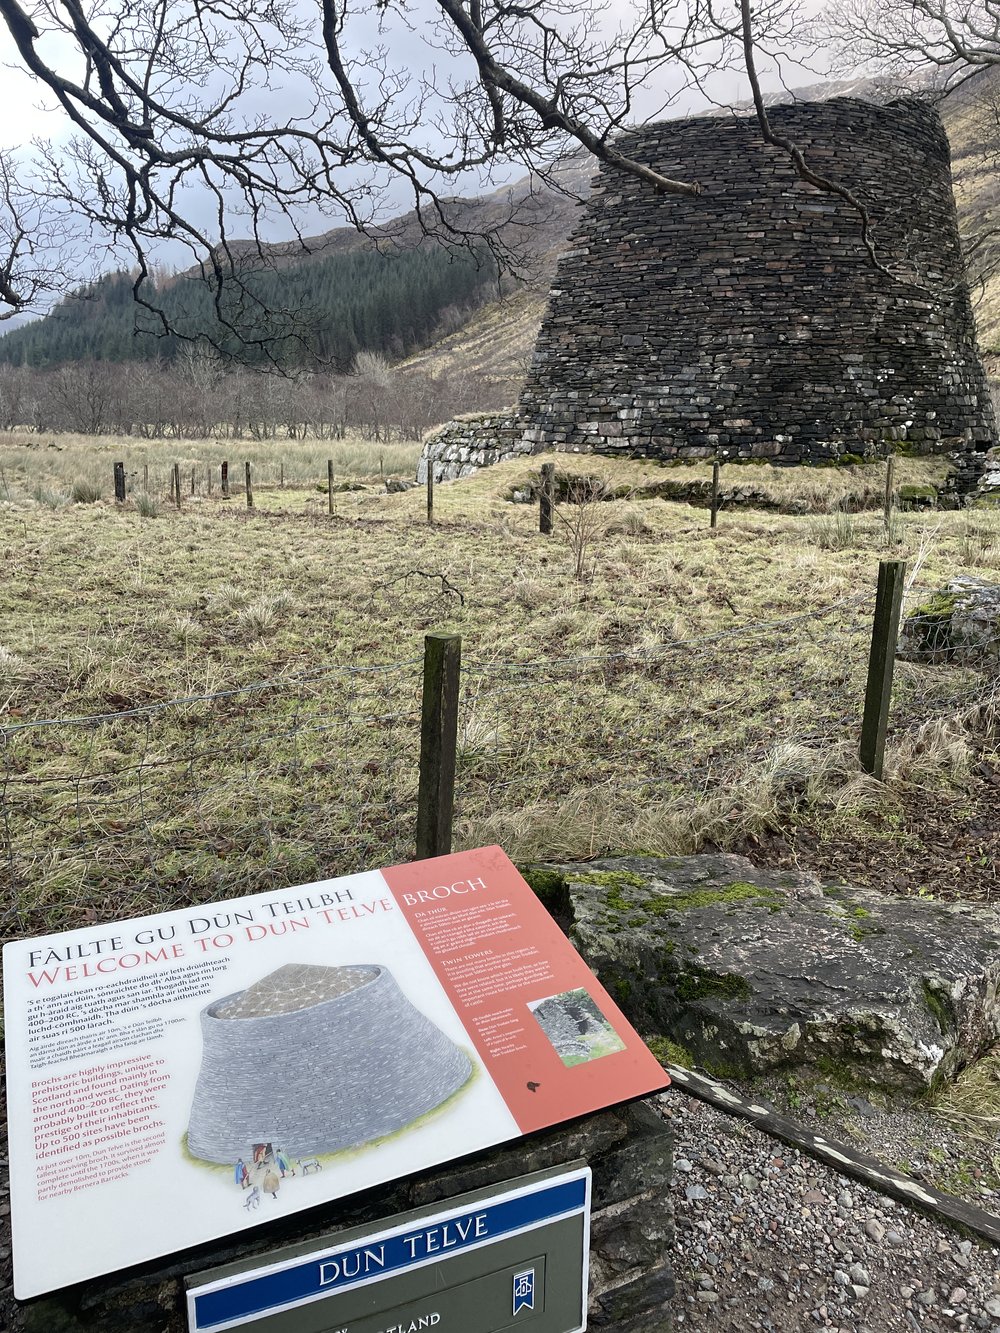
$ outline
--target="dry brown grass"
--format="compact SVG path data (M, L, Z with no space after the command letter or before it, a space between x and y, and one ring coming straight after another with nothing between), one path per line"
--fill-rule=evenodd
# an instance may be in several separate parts
M854 759L877 563L887 552L879 514L856 515L851 545L835 550L816 545L809 517L732 510L711 533L704 511L660 500L600 502L584 580L577 580L570 533L539 537L536 511L503 498L538 465L525 460L436 488L436 525L424 522L423 493L345 492L332 519L317 490L261 491L256 512L214 498L151 518L107 500L54 508L25 494L0 507L0 543L6 576L0 587L0 705L9 728L38 719L109 713L276 680L280 685L119 721L8 733L0 785L11 826L20 921L37 927L76 924L87 911L115 915L407 859L412 852L422 638L445 627L463 634L465 672L459 741L458 818L462 846L498 840L516 857L585 857L612 850L689 851L818 811L845 823L888 809L901 785L960 783L974 738L946 721L977 678L950 668L900 670L886 786L863 777ZM922 559L919 583L934 587L974 557L976 573L986 573L1000 517L976 516L976 547L970 552L967 514L903 515L897 556ZM655 469L629 462L613 473L626 490ZM365 674L378 663L399 663L384 673Z

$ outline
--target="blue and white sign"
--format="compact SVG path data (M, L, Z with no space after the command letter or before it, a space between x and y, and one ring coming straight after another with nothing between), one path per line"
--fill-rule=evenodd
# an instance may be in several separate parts
M434 1264L438 1267L441 1285L447 1285L447 1274L440 1271L449 1260L543 1228L562 1219L583 1218L583 1305L586 1309L591 1170L583 1167L556 1175L545 1173L533 1183L479 1197L473 1204L416 1216L411 1221L359 1237L355 1232L350 1241L191 1286L188 1291L189 1328L194 1333L217 1333L292 1311L338 1294L377 1284ZM511 1275L513 1315L532 1313L536 1306L536 1267L527 1265Z
M512 1312L515 1317L523 1310L534 1310L535 1304L535 1272L534 1267L513 1275L512 1284Z

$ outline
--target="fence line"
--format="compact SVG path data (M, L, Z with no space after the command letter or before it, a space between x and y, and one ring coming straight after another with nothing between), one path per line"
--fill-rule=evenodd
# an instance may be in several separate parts
M4 932L52 929L64 906L72 925L88 912L118 915L180 905L194 897L243 894L410 859L414 848L421 726L421 657L370 665L336 664L108 713L20 721L0 729L0 927ZM655 646L523 661L467 656L461 667L456 725L456 794L460 836L509 829L536 810L559 811L565 801L617 803L618 810L713 798L738 783L754 765L773 763L781 746L858 746L874 589L809 611ZM931 666L897 665L888 735L902 738L932 720L993 700L994 677L950 662L952 647L930 643ZM911 586L905 598L912 608L928 590Z

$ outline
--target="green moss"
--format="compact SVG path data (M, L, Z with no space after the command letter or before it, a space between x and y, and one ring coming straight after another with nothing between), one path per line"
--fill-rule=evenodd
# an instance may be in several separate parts
M855 922L851 922L848 927L849 932L854 940L859 942L867 937L884 934L885 932L881 927L873 926L868 926Z
M639 875L625 871L611 871L605 872L589 871L580 873L576 872L572 874L573 882L609 887L619 889L623 887L631 887L636 888L643 887L646 881Z
M573 872L573 882L606 887L609 891L605 899L606 906L613 911L620 912L632 911L640 906L624 895L622 890L626 888L642 888L645 882L640 876L626 871L611 871L605 872L592 871L581 873ZM637 919L629 924L641 924L644 918Z
M684 1046L668 1037L662 1036L653 1036L646 1039L646 1045L655 1058L663 1065L670 1064L689 1069L693 1068L697 1062L691 1052Z
M925 1006L936 1021L943 1036L954 1028L954 1018L948 998L933 988L925 978L922 982L922 991Z
M756 900L774 910L780 910L783 900L776 891L746 882L735 882L721 888L706 888L679 895L658 895L648 900L644 907L651 915L660 915L672 911L683 911L716 906L721 904Z
M929 601L913 608L910 614L915 617L923 617L931 619L950 618L954 610L957 600L957 594L941 591L932 596Z
M846 1091L867 1090L868 1085L865 1080L858 1075L855 1064L842 1061L831 1055L826 1054L816 1057L815 1067L818 1072L823 1075L824 1079L836 1087Z
M569 902L567 885L563 875L544 866L517 866L519 872L548 911L554 914L562 913L568 908Z
M898 498L901 504L915 504L925 501L936 503L938 499L938 491L933 485L925 484L903 484L898 489Z
M746 999L752 992L751 987L744 979L731 974L717 974L696 965L688 965L684 973L678 977L675 989L678 998L687 1001L709 998Z
M632 988L630 981L624 978L620 978L612 982L611 988L614 993L617 1000L622 1003L626 1003L631 993Z
M914 608L907 619L907 624L919 633L921 649L928 652L939 652L952 646L951 637L951 620L957 600L957 594L941 591L932 596L928 601Z
M870 911L859 905L850 908L847 920L849 932L857 942L868 936L884 934L883 928L873 924L864 924L871 921L872 915Z

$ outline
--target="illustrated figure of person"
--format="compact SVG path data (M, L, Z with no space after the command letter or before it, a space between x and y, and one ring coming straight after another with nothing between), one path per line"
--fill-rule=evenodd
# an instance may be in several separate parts
M275 1160L283 1179L287 1173L295 1176L295 1170L291 1166L288 1158L283 1149L279 1147L275 1149Z
M249 1170L241 1157L234 1166L234 1182L243 1189L246 1189L249 1182Z
M281 1178L272 1166L268 1165L264 1173L262 1184L263 1190L272 1194L272 1197L276 1199L278 1190L280 1187Z

